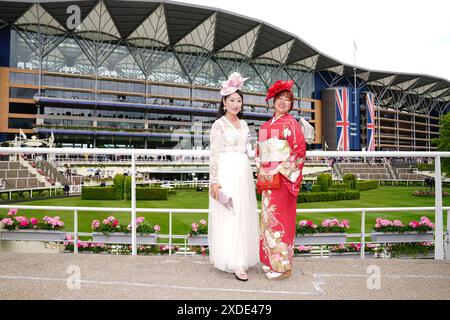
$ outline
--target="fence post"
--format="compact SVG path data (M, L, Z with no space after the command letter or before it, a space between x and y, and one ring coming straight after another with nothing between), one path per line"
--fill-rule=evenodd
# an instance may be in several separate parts
M365 258L365 210L362 211L361 222L361 245L360 254L360 258L363 259Z
M173 255L172 254L172 211L170 211L169 214L169 256Z
M136 178L135 157L135 153L133 152L131 156L132 165L131 169L132 173L131 176L132 184L131 189L132 197L131 195L132 209L132 254L133 256L137 255L136 236Z
M74 237L73 241L74 249L74 253L77 254L78 252L78 213L76 209L74 211Z
M435 260L441 260L444 258L443 245L443 225L442 202L442 190L441 169L440 156L436 156L435 159Z
M445 250L445 258L446 260L450 260L450 210L448 210L447 213L447 228Z

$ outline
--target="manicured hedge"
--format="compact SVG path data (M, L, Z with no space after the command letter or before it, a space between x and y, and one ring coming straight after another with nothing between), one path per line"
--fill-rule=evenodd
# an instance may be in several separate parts
M124 185L124 193L123 198L129 200L131 200L131 190L132 185L131 176L125 176Z
M81 198L84 200L115 200L116 198L116 189L113 187L82 187L82 194Z
M354 174L348 173L343 176L343 179L344 183L349 183L351 187L352 190L354 190L358 187L356 187L357 181L356 176Z
M332 180L332 176L329 174L320 174L317 178L317 183L320 187L320 191L323 192L327 192L331 186L333 182Z
M357 186L357 190L362 191L364 191L376 189L379 187L379 184L377 180L368 180L370 181L366 181L358 182L356 186Z
M351 184L349 183L336 183L338 184L333 184L330 189L331 190L351 190Z
M140 187L136 188L136 199L139 200L167 200L168 198L168 191L167 189L157 188L138 188Z
M114 176L113 180L113 184L115 192L115 200L123 200L124 190L124 185L125 177L122 175L118 174Z
M341 200L360 200L360 192L355 190L350 190L348 191L327 192L309 193L300 193L297 199L297 203L316 202L338 201Z

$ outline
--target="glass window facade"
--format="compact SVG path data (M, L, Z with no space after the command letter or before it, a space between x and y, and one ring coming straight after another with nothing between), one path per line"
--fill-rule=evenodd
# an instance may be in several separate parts
M8 120L8 124L9 128L20 129L32 129L36 121L35 119L19 118L9 118Z

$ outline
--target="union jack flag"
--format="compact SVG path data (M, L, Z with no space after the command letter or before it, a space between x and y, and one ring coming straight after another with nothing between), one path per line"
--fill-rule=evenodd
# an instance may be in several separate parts
M367 125L367 151L375 151L375 97L373 93L366 93L366 103Z
M349 130L350 125L349 118L349 101L350 99L349 94L349 90L346 88L340 88L335 90L336 100L336 116L337 138L337 151L350 151Z

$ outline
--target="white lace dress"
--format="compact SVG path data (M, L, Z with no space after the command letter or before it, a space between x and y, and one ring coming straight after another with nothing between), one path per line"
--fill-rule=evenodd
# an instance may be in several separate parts
M208 234L210 257L210 261L216 268L228 272L234 272L240 269L246 270L250 267L259 263L259 222L257 212L257 205L254 181L250 163L247 153L249 149L249 130L245 120L240 120L240 129L233 126L224 116L214 122L210 135L210 183L219 183L224 191L233 198L234 211L228 209L210 196L209 201L209 227Z

